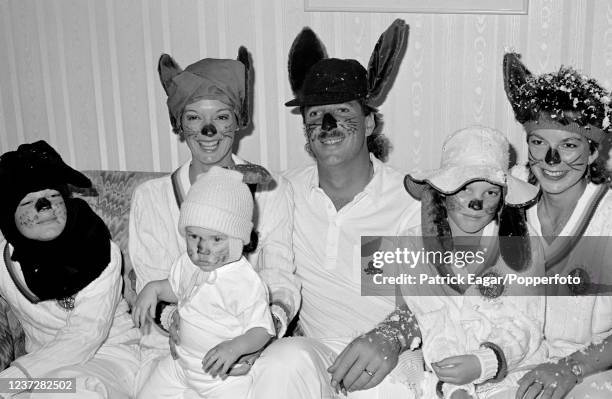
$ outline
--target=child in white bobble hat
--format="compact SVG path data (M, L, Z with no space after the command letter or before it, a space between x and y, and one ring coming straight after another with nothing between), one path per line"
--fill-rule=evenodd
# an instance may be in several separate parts
M148 316L153 318L157 301L178 302L180 344L176 347L178 359L174 360L170 355L162 359L139 393L138 398L168 398L183 397L185 391L192 390L207 398L239 398L247 396L251 383L250 375L228 377L229 370L242 355L257 351L266 345L275 332L269 306L267 289L248 261L242 255L243 246L249 242L252 228L253 200L247 185L242 182L243 174L213 166L207 173L200 175L189 191L180 209L179 230L186 238L187 251L173 263L168 279L149 282L139 294L132 314L137 327L144 325Z

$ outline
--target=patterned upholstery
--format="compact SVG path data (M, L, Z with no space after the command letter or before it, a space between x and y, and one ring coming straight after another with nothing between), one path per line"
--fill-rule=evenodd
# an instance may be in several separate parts
M131 198L133 192L136 186L147 180L166 175L166 173L117 171L105 171L96 170L83 172L92 180L93 189L83 189L73 188L73 195L87 201L94 211L102 218L109 228L113 239L121 248L123 257L124 296L131 306L135 298L135 275L128 254L128 222ZM0 370L6 368L14 358L18 357L25 353L24 342L24 336L21 326L4 300L0 296Z

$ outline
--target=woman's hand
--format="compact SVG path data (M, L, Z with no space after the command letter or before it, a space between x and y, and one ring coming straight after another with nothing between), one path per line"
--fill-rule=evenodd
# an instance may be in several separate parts
M563 399L578 383L578 379L571 371L568 365L561 363L544 363L539 365L521 378L518 382L519 386L516 396L517 399Z
M338 394L340 389L342 392L368 389L380 383L393 369L397 365L400 349L400 344L373 330L352 341L339 355L327 371L332 374L331 384Z
M132 317L136 327L143 329L147 321L147 316L149 316L150 320L153 320L155 316L155 311L158 299L157 291L154 284L148 283L141 291L138 296L132 310Z
M456 385L462 385L470 383L478 379L481 373L481 366L478 357L474 355L462 355L446 358L436 363L432 363L431 365L439 380L448 383Z
M231 366L233 366L241 355L233 340L228 340L221 343L210 349L204 357L202 363L202 367L205 372L210 374L213 378L219 376L224 379L228 376L228 372Z

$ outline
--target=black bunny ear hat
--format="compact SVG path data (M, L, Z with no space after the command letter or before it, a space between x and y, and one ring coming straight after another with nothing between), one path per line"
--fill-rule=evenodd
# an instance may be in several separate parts
M535 129L554 129L570 131L580 134L597 143L601 143L603 136L611 131L612 110L610 106L612 95L596 81L570 67L561 67L557 72L547 73L540 75L533 75L520 60L520 54L509 53L504 56L503 67L505 91L512 107L517 121L521 123L528 134Z
M181 130L181 117L185 106L201 99L207 99L218 100L232 108L241 128L248 126L250 119L250 85L251 65L250 56L246 48L240 46L237 60L206 58L191 64L183 70L169 54L162 54L158 63L158 71L163 88L168 96L167 103L171 123L176 134Z
M407 46L409 28L402 19L397 19L391 25L380 37L370 58L367 70L357 61L352 59L328 58L326 51L322 43L311 29L307 27L300 32L294 41L290 50L288 66L290 83L295 98L284 105L289 106L304 106L334 104L363 99L369 105L373 107L380 105L391 85L399 67Z

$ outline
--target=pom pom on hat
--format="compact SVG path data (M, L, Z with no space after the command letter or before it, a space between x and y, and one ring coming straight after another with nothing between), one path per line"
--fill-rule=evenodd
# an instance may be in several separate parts
M251 231L253 227L252 219L253 213L253 200L248 186L243 183L243 175L239 172L214 166L207 172L200 175L190 189L180 209L179 230L184 236L186 226L194 226L214 230L232 237L240 239L244 245L249 244Z

